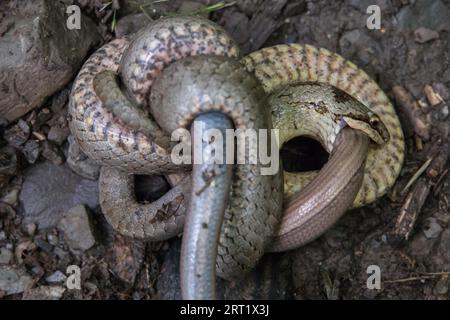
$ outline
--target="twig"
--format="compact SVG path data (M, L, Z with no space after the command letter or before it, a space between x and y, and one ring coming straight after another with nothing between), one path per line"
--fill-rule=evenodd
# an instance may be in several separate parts
M413 126L415 133L425 140L429 140L429 127L427 123L426 118L418 104L411 95L404 87L400 86L394 86L393 91L395 98L401 109Z
M431 272L429 273L421 273L423 274L422 276L410 277L401 279L391 280L386 280L382 282L384 283L400 283L414 281L421 280L432 279L436 277L437 276L446 276L450 275L450 272Z
M411 178L403 189L400 193L401 195L405 195L404 194L409 188L422 174L428 167L433 159L433 158L430 157L416 172Z
M393 233L396 238L400 240L408 240L413 230L418 217L424 203L430 191L431 187L430 183L427 182L426 178L423 177L418 180L413 189L408 195L401 209L400 210L400 214L396 222Z
M431 105L431 106L435 106L445 101L443 99L438 93L437 94L434 90L430 85L426 85L424 88L424 92L427 98L427 99Z
M236 1L234 1L229 3L223 2L221 2L208 6L205 7L187 14L190 15L200 15L209 13L223 9L227 7L234 6L236 3Z

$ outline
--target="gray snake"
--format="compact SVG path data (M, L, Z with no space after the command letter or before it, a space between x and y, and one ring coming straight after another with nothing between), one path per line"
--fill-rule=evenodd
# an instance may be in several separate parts
M115 117L115 111L101 103L111 95L101 100L93 88L93 80L100 71L108 70L117 73L122 62L121 74L125 81L130 99L138 106L144 107L142 113L149 117L149 110L164 133L180 127L187 127L200 111L211 111L211 106L220 106L212 111L226 112L236 127L270 128L275 107L270 108L258 80L262 83L263 89L274 97L289 83L318 82L332 85L348 93L364 103L359 105L356 114L348 114L339 109L328 113L329 124L321 128L310 126L308 134L321 142L328 151L336 153L331 159L344 155L341 161L350 155L349 149L332 147L359 140L360 154L367 148L368 140L354 130L342 129L342 120L351 127L365 132L375 141L383 144L382 148L370 147L363 176L364 157L356 157L349 163L353 171L344 182L337 176L342 188L335 192L339 195L346 195L347 204L340 203L341 210L329 220L322 208L313 214L314 219L297 219L295 226L306 231L299 239L304 243L316 238L340 216L353 201L354 194L360 190L355 202L356 206L372 201L386 192L398 175L403 159L403 136L394 110L382 91L366 74L336 54L309 46L289 45L264 49L241 60L246 69L232 59L208 58L215 68L201 78L211 65L203 63L204 59L195 59L190 71L196 85L207 92L217 87L210 75L217 75L219 82L230 84L225 100L215 103L224 96L216 92L210 93L208 104L191 101L198 109L183 112L154 107L161 104L176 105L178 99L198 99L196 95L180 95L185 85L166 72L162 73L164 80L159 80L160 71L178 59L196 54L223 55L236 58L239 51L223 30L207 20L195 18L174 18L159 21L146 28L135 37L130 45L128 39L117 39L101 48L85 63L74 84L70 104L70 129L87 155L103 164L100 180L100 189L102 209L111 225L120 232L131 237L155 240L166 239L181 232L184 222L185 208L190 206L188 194L192 191L189 178L185 178L167 194L156 202L146 206L138 205L131 191L132 179L128 174L167 174L190 168L172 165L169 151L163 147L166 140L159 141L142 132L142 124L134 119L128 119L129 127ZM226 211L218 248L217 273L222 277L231 278L252 267L269 246L277 229L281 212L281 175L260 176L256 167L245 165L236 167L229 198L231 202ZM283 228L283 223L290 226L298 214L289 214L299 207L294 194L311 180L311 174L288 174L285 184L290 199L286 206L289 212L285 214L272 249L281 250L292 247L292 228ZM285 123L290 125L288 130L280 130L281 143L295 135L304 134L290 116L281 112L273 120L275 127L282 129ZM173 82L170 87L179 85L179 90L163 99L168 80ZM333 90L316 85L310 84L310 91ZM362 81L357 89L352 87L356 78ZM161 86L159 93L152 86L156 77L155 87ZM151 86L151 103L146 99ZM238 100L243 95L251 98ZM299 101L309 106L310 101ZM345 174L347 166L340 171ZM225 109L228 104L234 109ZM312 115L316 117L317 112L313 110ZM387 142L386 129L390 138Z

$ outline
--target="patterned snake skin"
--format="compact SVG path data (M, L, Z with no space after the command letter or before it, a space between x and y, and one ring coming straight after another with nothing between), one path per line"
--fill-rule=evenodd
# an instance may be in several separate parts
M219 55L237 58L239 53L234 43L221 28L204 19L182 17L157 21L139 33L130 47L128 39L117 39L102 47L86 62L75 81L70 100L70 129L85 153L103 165L100 180L101 205L107 219L116 230L128 236L155 240L168 238L181 232L184 222L185 209L188 205L189 179L185 179L156 203L143 207L137 204L131 191L132 181L129 174L167 174L190 169L174 165L170 159L170 153L139 130L125 125L110 109L104 106L93 88L94 76L107 69L117 74L123 60L121 74L130 97L150 118L155 117L162 130L168 132L177 127L185 127L193 119L195 112L176 113L170 118L166 119L163 111L147 101L152 84L164 68L179 58L199 54ZM377 144L370 144L361 188L353 206L360 206L373 201L391 187L399 173L403 161L404 143L400 125L392 105L377 84L353 64L334 53L307 45L280 45L252 53L241 61L245 68L259 80L267 94L272 94L271 103L274 126L280 129L280 143L284 142L295 136L308 134L321 142L330 153L343 121L349 126L367 133ZM243 202L236 211L228 211L222 228L217 269L219 275L226 278L238 274L254 265L269 243L280 215L273 209L281 204L279 175L275 175L269 191L265 189L257 200L241 185L243 176L234 183L231 199L248 193L247 203ZM366 118L340 110L336 113L330 112L330 122L326 125L313 121L297 122L290 112L278 112L275 96L288 85L300 82L317 82L332 86L345 92L359 100L370 110ZM290 198L310 182L315 173L285 173L285 197ZM241 121L245 112L238 115L229 112L236 126L248 123L245 119ZM237 212L240 211L257 212L260 205L265 207L263 218ZM318 117L317 109L309 113L310 117ZM270 120L257 126L270 127ZM259 109L261 116L271 108ZM384 124L388 133L384 135ZM252 85L258 91L256 82Z

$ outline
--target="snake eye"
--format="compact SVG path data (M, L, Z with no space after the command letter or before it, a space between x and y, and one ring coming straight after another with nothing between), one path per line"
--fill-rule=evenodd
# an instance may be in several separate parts
M376 127L378 127L380 123L380 121L377 117L373 117L369 119L369 124L370 122L371 126Z

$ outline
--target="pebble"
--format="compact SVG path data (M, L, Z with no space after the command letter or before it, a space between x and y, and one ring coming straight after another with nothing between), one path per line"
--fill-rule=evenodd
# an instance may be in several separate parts
M28 223L27 225L26 223L25 230L26 232L29 236L33 236L35 234L36 230L36 224L32 223Z
M437 31L446 30L450 30L450 26L448 22L450 18L450 12L446 5L440 0L435 0L431 2L427 0L418 0L411 4L412 5L403 6L400 11L396 14L395 18L398 23L398 30L402 32L414 30L420 27L425 27Z
M61 299L63 295L66 290L67 289L61 286L41 286L39 287L27 290L23 295L22 300L57 300Z
M24 146L21 150L25 157L28 163L33 164L36 162L40 154L40 150L39 143L34 140L30 140L26 142Z
M450 284L450 280L448 275L443 275L437 282L434 288L433 289L434 294L437 295L445 295L448 293Z
M74 206L80 204L84 204L93 209L99 206L98 199L98 185L96 182L84 179L77 175L65 164L61 166L56 166L47 161L45 162L36 164L24 171L24 181L19 196L19 200L20 204L18 213L23 217L23 224L33 223L37 225L38 229L49 228L54 227L61 218L62 214Z
M11 127L5 131L4 136L5 139L11 146L19 148L21 146L29 139L31 131L29 126L26 121L20 119L17 124Z
M421 27L417 28L414 33L415 38L414 38L416 42L420 43L424 43L429 41L432 40L439 38L439 33L433 30L427 28Z
M138 31L149 23L149 20L145 14L141 13L137 14L134 14L128 15L120 19L117 24L115 29L115 33L117 37L122 37L126 35L132 34Z
M423 227L423 232L426 238L429 239L433 239L438 237L441 233L443 229L439 224L438 224L436 219L432 217L431 217L427 219L426 218L424 229Z
M449 113L449 109L448 105L443 105L440 111L442 120L444 120L448 117Z
M52 246L56 246L58 244L58 240L57 236L50 234L47 235L47 240Z
M51 141L47 140L45 140L42 144L42 156L51 162L56 165L60 165L64 163L65 159L63 152L59 149L58 145Z
M5 176L12 176L16 174L18 167L18 157L17 152L13 147L7 146L0 149L0 157L2 160L0 163L0 175Z
M15 188L11 190L1 198L1 201L12 206L15 206L17 203L19 191L21 191L16 188Z
M60 221L57 227L64 235L65 240L72 251L77 252L83 252L89 249L95 245L95 239L93 234L93 230L91 225L89 213L85 206L79 205L72 208L65 213L63 217Z
M13 258L13 253L9 250L5 248L0 248L0 265L5 265L10 264Z
M60 146L62 145L69 135L70 132L68 127L62 127L59 125L55 125L50 128L50 129L47 135L47 139L55 143Z
M58 283L63 283L65 282L67 278L65 274L58 270L52 274L45 279L46 281L47 282L51 284Z
M26 273L23 269L17 269L7 266L0 266L0 290L5 292L7 296L8 295L21 293L30 288L33 283L32 278L28 275Z
M446 228L441 234L439 243L436 247L436 254L432 257L433 261L436 265L446 265L450 264L450 228Z

